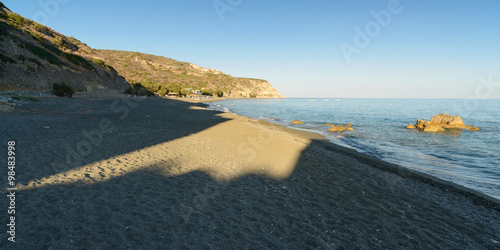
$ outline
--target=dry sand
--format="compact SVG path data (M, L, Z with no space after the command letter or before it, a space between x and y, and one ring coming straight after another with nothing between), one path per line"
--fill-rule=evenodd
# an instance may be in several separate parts
M0 234L0 248L18 249L119 248L139 249L162 248L300 249L361 248L500 248L500 212L499 203L385 162L327 142L320 135L286 128L266 122L206 109L204 104L157 98L89 99L42 98L40 103L25 103L14 113L0 113L2 159L6 158L7 141L16 140L17 160L16 243L7 242L7 233ZM0 205L8 208L5 188ZM8 216L5 208L2 221L7 225ZM6 167L1 172L6 184Z

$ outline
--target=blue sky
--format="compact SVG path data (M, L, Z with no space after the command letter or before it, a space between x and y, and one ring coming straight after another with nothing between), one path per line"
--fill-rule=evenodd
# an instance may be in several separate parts
M442 1L420 0L340 0L336 1L316 0L311 1L235 0L134 1L130 0L113 1L41 0L4 0L3 3L13 11L42 23L66 35L74 37L94 48L136 51L164 56L220 70L230 75L266 79L286 97L435 98L500 98L500 0L471 1L455 0Z

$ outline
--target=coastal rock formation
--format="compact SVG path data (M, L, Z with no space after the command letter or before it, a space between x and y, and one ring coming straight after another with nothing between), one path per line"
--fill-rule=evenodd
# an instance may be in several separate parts
M415 126L412 124L410 124L405 128L410 129L415 129Z
M430 122L434 124L441 124L455 126L463 126L464 124L461 117L459 116L452 116L448 114L438 114L431 118Z
M422 131L429 132L436 132L445 131L445 129L439 124L434 124L429 121L427 121L419 119L416 124L415 127L420 130Z
M294 120L290 123L293 124L303 124L305 123L299 120Z
M351 123L348 123L348 124L344 126L340 125L330 124L322 124L325 126L330 126L330 128L326 131L333 132L342 132L347 130L348 131L354 131L354 130Z
M419 130L427 132L437 132L444 131L447 129L466 129L474 131L480 131L477 127L470 126L464 124L460 116L452 116L448 114L439 114L432 117L430 121L426 121L421 119L417 120L415 127ZM409 125L407 128L411 127Z
M340 125L334 125L326 131L331 132L342 132L346 130L346 128Z

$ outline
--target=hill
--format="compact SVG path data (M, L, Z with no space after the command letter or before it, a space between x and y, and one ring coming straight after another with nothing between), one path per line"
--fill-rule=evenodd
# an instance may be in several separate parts
M0 91L12 89L45 91L51 90L54 83L65 83L71 86L77 91L89 91L103 89L125 89L129 85L124 78L117 73L113 68L109 66L81 56L79 52L82 48L90 48L76 39L65 36L47 27L32 21L12 12L0 2Z
M105 89L125 89L138 83L152 91L164 94L168 91L190 93L198 90L209 93L219 90L227 97L240 98L256 97L263 98L279 98L283 97L268 81L258 79L234 77L213 69L209 69L190 63L177 61L169 58L136 52L93 49L86 44L72 37L67 37L45 26L25 18L11 11L0 2L0 91L12 89L45 91L51 90L54 83L65 83L71 86L77 91L89 91Z
M132 52L109 50L92 50L92 56L99 59L110 65L114 68L131 83L140 83L144 86L156 92L163 88L168 88L172 89L176 86L180 86L184 89L201 90L207 90L212 91L219 90L223 91L224 96L236 98L254 97L265 98L282 98L283 96L268 82L264 80L258 79L235 77L225 74L217 70L205 68L188 62L182 62L169 58L136 52Z

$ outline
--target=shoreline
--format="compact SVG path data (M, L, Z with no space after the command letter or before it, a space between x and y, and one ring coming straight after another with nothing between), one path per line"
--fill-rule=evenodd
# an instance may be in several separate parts
M334 151L341 152L368 164L373 167L393 173L396 173L402 176L415 179L443 188L452 188L456 192L469 196L476 202L483 204L488 207L492 207L499 211L500 211L500 199L480 192L475 190L438 177L393 163L385 161L375 156L359 152L353 148L349 148L329 140L321 133L313 130L296 128L275 123L262 119L255 119L271 124L284 127L293 131L302 131L315 133L324 138L321 143L325 144L325 147L330 147ZM210 102L223 101L221 100L215 100ZM246 117L253 120L255 118ZM206 103L202 101L201 103Z
M125 246L223 248L359 247L370 248L419 247L443 248L461 246L471 248L498 247L500 231L498 204L422 176L404 168L329 142L320 134L286 127L266 121L210 110L206 104L159 98L43 98L37 103L24 103L16 113L0 113L0 118L5 124L1 140L16 140L19 167L16 171L19 203L17 229L20 248L76 248L81 247L104 248ZM88 152L78 160L72 152Z

